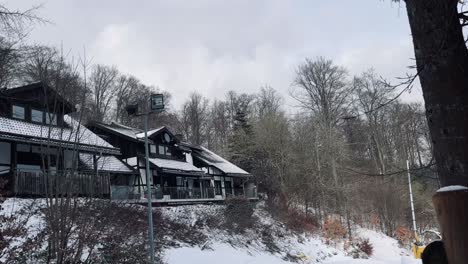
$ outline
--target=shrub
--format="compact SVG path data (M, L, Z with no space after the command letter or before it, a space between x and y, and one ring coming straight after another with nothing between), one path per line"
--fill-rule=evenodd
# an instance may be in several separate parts
M373 247L371 243L370 244L369 239L365 239L363 240L357 244L357 248L358 247L360 251L364 252L368 256L372 256L373 252Z
M400 226L396 228L396 233L395 231L396 238L402 245L406 245L409 244L412 239L413 239L414 235L412 231L405 227Z
M328 239L334 239L343 238L346 236L347 232L346 228L344 227L338 219L329 218L325 220L323 227L324 232L324 236Z
M318 228L318 220L311 216L306 216L294 210L289 210L289 213L287 214L286 225L292 230L300 232L307 232L314 233Z
M226 205L224 213L226 227L236 232L241 232L248 228L254 225L253 211L254 212L252 204L245 198L234 197L226 200L225 203Z

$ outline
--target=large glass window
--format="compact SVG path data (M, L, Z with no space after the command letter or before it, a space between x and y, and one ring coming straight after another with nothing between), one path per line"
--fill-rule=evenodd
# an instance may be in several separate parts
M45 112L38 110L32 109L31 112L31 121L41 123L43 123L43 113Z
M74 162L77 158L77 153L72 150L64 150L64 168L69 169L73 168Z
M12 117L17 119L21 119L24 120L25 118L25 108L21 106L15 105L13 105L12 108Z
M215 187L215 194L218 195L222 195L222 188L221 181L214 181Z
M11 157L11 144L7 142L0 142L0 174L2 174L2 171L8 170L10 169Z

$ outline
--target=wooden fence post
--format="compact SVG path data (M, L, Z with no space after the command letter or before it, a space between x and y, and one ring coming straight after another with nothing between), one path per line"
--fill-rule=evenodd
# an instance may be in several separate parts
M464 189L465 190L457 190L441 192L437 192L433 197L433 202L442 233L443 240L449 264L464 264L468 263L468 190Z

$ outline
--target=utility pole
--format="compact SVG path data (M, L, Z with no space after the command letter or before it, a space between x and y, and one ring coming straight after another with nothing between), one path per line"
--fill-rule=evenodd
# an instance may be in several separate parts
M144 119L144 129L145 151L145 169L147 190L148 224L149 253L148 251L150 264L155 264L155 256L154 227L152 209L152 197L151 184L152 180L150 168L149 163L149 154L148 133L147 135L148 127L148 114L155 112L160 112L164 110L164 98L162 94L152 94L150 98L150 105L149 110L142 113L138 113L138 104L130 105L126 107L126 110L129 115L139 116L143 115Z
M407 169L408 181L410 197L410 201L411 205L412 216L413 228L416 240L418 240L416 225L415 212L414 208L414 204L412 190L411 177L409 167L409 160L406 160Z
M152 202L151 184L150 179L151 179L150 175L149 158L149 151L147 131L148 131L148 112L144 114L144 119L145 141L145 159L146 165L145 163L146 173L147 194L148 206L148 214L149 232L148 230L149 236L149 244L150 250L149 249L150 260L150 264L154 264L154 240L153 225Z

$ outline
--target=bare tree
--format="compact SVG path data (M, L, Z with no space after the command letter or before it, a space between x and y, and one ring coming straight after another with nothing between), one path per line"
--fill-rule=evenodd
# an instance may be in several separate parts
M330 164L331 172L335 186L339 186L336 160L339 152L336 144L340 136L337 133L337 126L349 106L352 89L348 84L346 79L347 75L347 71L342 67L334 65L332 61L320 57L315 60L306 59L306 62L298 67L295 82L297 89L293 90L291 94L299 103L301 107L312 112L316 116L319 125L324 134L324 138L328 151L328 160Z
M186 139L190 142L194 144L200 145L204 143L206 139L209 132L208 129L208 120L209 110L208 106L210 102L200 94L196 93L192 93L190 96L188 101L183 105L182 116L181 121L184 122L183 126Z
M91 87L93 98L93 103L95 110L94 120L99 121L104 121L108 117L106 115L110 109L112 103L115 97L116 91L116 84L119 74L119 73L116 67L111 67L103 65L95 65L91 73L89 81Z

